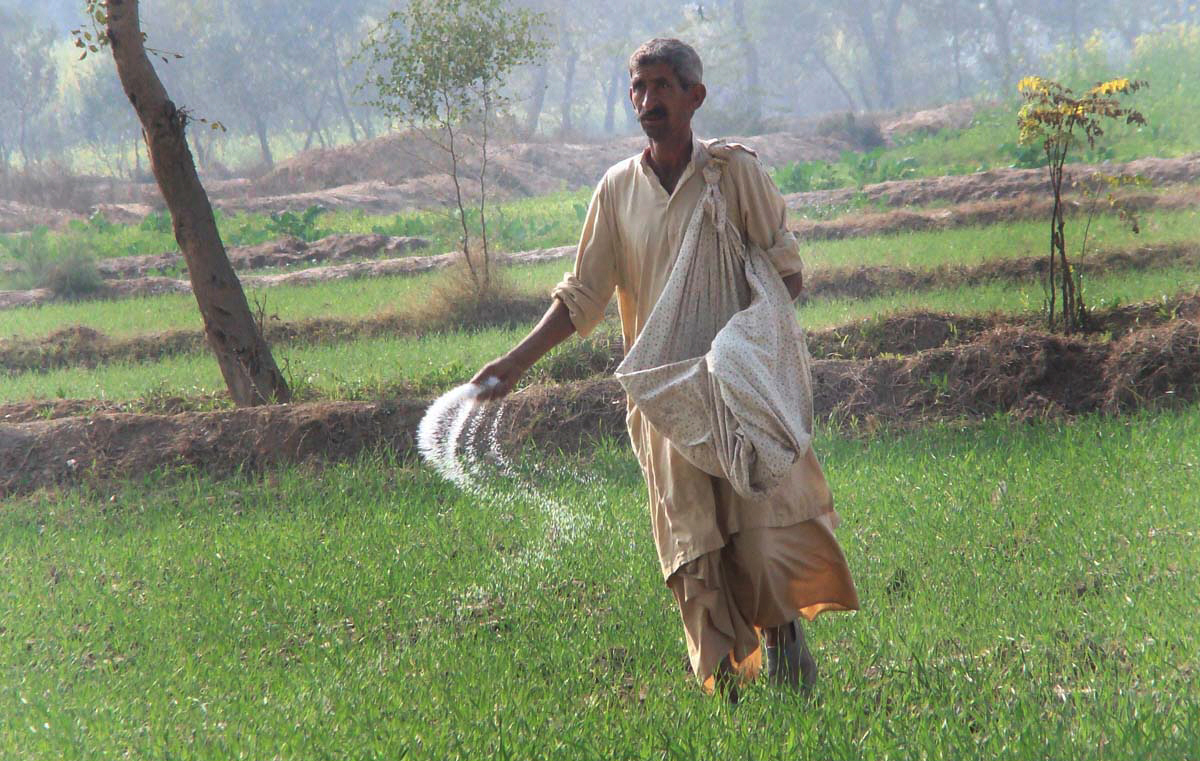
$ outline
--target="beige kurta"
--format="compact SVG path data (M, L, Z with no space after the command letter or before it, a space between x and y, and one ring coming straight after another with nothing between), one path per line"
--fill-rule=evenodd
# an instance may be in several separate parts
M604 310L615 289L625 345L633 345L670 275L687 223L704 187L701 169L710 157L708 145L695 139L692 160L670 195L640 154L612 167L596 187L582 231L574 272L568 273L552 293L566 305L578 333L587 336L603 318ZM649 489L653 533L664 578L690 561L725 546L728 537L745 530L788 526L832 512L832 498L814 454L809 450L770 497L750 501L729 489L714 488L714 479L688 461L630 405L627 416L629 434ZM785 227L786 207L778 190L753 153L743 148L726 146L720 149L728 161L719 184L731 218L752 243L763 249L782 276L801 271L798 244Z

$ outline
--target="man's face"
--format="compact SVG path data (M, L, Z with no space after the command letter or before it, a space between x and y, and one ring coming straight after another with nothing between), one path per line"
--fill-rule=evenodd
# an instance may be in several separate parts
M686 136L690 130L691 117L704 101L706 91L702 83L687 88L683 87L669 64L655 63L637 67L632 73L630 89L630 98L637 117L646 135L653 140L661 140L674 135Z

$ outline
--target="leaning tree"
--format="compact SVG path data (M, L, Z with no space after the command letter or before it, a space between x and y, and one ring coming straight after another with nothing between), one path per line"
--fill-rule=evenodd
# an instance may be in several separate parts
M83 56L107 46L111 50L121 84L140 121L153 172L171 216L175 237L186 262L193 291L203 319L205 333L235 404L243 406L290 401L290 391L274 360L227 255L217 227L211 203L200 181L185 135L191 116L171 101L149 57L140 25L138 0L85 0L91 30L76 29L76 44L83 49Z

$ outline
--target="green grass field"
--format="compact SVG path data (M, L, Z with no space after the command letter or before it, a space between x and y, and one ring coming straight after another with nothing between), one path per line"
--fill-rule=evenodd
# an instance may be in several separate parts
M354 340L331 345L275 346L273 353L302 395L339 399L363 399L404 393L442 391L469 379L480 366L508 350L527 333L531 326ZM220 393L225 387L214 358L207 352L173 356L149 363L114 362L91 368L79 366L14 374L0 388L0 401L63 398L102 399L123 402L167 395L208 396ZM797 309L802 324L812 330L836 327L861 319L919 309L964 314L979 314L995 312L1036 315L1041 308L1043 296L1040 284L996 284L893 294L871 299L813 300ZM1176 268L1092 279L1085 292L1091 305L1098 307L1166 298L1200 288L1200 269Z
M993 259L1046 255L1049 247L1048 222L1040 220L968 227L942 231L922 231L839 240L804 243L801 248L807 265L814 270L860 266L888 266L924 269L946 266L970 265ZM1200 210L1146 213L1142 219L1141 234L1134 234L1115 216L1097 216L1089 231L1087 252L1120 249L1141 245L1178 243L1196 240L1200 222ZM1066 233L1070 256L1077 257L1083 229L1082 223L1073 219L1068 223Z
M0 234L0 264L14 269L0 273L0 286L7 289L40 288L36 275L48 264L76 254L90 259L106 259L137 255L154 255L177 250L168 215L158 211L137 224L112 224L102 217L73 221L61 232L41 228L29 234ZM289 234L310 242L335 233L376 233L427 238L431 244L419 254L436 254L462 250L458 219L443 210L412 211L393 214L367 214L359 210L318 213L311 214L286 212L278 216L258 213L216 214L223 242L229 247L261 244ZM572 244L578 240L579 230L591 192L587 191L565 192L495 204L490 211L488 235L490 249L499 252L512 252ZM183 276L186 268L181 264L166 269L162 274Z
M859 266L890 266L923 269L945 266L978 264L989 259L1043 255L1048 244L1044 223L1018 222L937 232L918 232L806 244L801 249L809 271ZM116 338L173 329L198 329L201 323L192 297L185 293L115 301L80 301L0 311L0 338L37 338L71 325L86 325ZM269 314L289 321L334 315L350 319L400 309L420 300L442 275L434 273L412 276L344 281L308 286L284 286L248 292L248 298L263 300ZM1180 243L1195 240L1199 211L1147 213L1140 235L1133 235L1113 216L1098 217L1089 237L1091 250L1116 249L1142 244ZM529 292L547 292L572 265L569 259L507 269L515 288Z
M644 485L624 442L602 444L586 461L552 461L534 482L521 479L478 496L458 491L422 467L378 456L321 470L287 469L262 479L139 481L92 493L45 494L12 502L0 514L0 756L16 758L681 758L1194 758L1200 733L1200 697L1194 683L1200 628L1193 610L1200 588L1192 568L1200 509L1200 464L1190 443L1200 439L1200 410L1120 419L1090 418L1069 426L992 423L966 432L946 427L864 441L824 437L819 445L844 521L840 536L863 601L859 614L825 616L807 628L823 677L812 702L753 685L736 711L702 695L685 672L682 631L658 572L645 516Z
M0 310L0 338L38 338L72 325L83 325L99 330L112 337L124 337L176 329L198 330L203 326L192 294L167 294L158 296L119 300L65 302L20 309ZM422 305L444 276L440 273L424 273L418 275L336 281L311 285L282 286L246 291L252 307L256 299L262 303L268 316L290 321L334 316L346 319L363 318L386 312L411 310ZM549 290L573 264L570 259L508 268L504 271L515 289L542 292L549 296Z

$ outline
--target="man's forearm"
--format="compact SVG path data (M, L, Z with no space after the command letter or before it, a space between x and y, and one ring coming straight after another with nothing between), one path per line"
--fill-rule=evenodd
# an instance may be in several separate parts
M528 369L553 348L576 332L566 305L559 299L555 298L552 304L532 331L515 347L509 352L510 356Z

